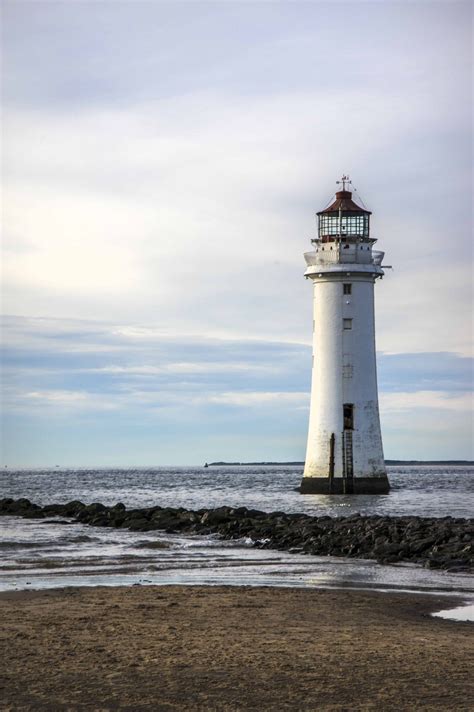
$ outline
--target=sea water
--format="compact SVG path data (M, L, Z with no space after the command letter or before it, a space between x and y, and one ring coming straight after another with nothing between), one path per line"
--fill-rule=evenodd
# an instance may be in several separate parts
M379 566L376 562L255 549L249 540L221 541L215 536L186 536L156 531L146 533L94 527L59 518L32 520L3 516L0 520L0 590L9 590L77 585L164 584L210 584L347 587L446 593L467 597L474 594L474 578L466 574L427 570L415 565ZM99 502L109 505L122 502L128 507L168 506L195 509L223 506L245 506L266 511L302 512L312 515L348 516L352 514L401 516L405 515L471 517L474 510L474 466L400 466L388 468L392 491L385 496L302 496L296 491L302 475L301 467L275 466L210 467L205 470L202 466L123 469L53 469L5 470L0 475L0 497L26 497L37 504L62 503L75 499L86 503Z

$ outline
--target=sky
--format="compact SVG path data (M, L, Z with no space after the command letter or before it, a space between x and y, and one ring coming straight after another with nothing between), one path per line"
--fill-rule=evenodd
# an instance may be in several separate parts
M359 196L373 212L372 232L392 269L376 285L376 320L380 406L385 455L391 459L472 459L472 148L471 3L454 0L317 2L289 1L147 2L3 0L3 210L2 214L3 466L138 466L200 463L216 460L304 460L311 374L312 295L303 256L316 232L315 213L327 205L343 172L349 173Z

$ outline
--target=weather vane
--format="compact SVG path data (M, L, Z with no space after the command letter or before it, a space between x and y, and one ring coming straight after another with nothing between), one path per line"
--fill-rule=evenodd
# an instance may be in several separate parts
M345 191L346 187L346 183L350 185L351 185L352 181L349 179L349 175L343 175L341 179L342 180L336 181L337 186L338 185L342 184L343 187L343 191Z

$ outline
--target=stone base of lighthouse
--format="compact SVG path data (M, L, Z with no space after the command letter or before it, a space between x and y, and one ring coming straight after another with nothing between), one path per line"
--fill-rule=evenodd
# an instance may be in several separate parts
M303 477L301 482L300 491L301 494L357 494L361 495L388 494L390 487L387 474L379 476L347 478L339 477Z

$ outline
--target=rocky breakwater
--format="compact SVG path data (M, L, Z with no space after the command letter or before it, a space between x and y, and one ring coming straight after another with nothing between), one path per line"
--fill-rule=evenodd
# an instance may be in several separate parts
M0 514L39 519L59 517L94 526L120 528L146 532L156 530L204 535L215 534L224 539L250 538L259 548L286 550L291 552L370 559L374 559L383 564L393 564L401 562L413 562L427 567L455 571L468 571L474 568L473 542L474 519L430 518L413 516L399 517L353 515L348 517L313 516L280 512L268 513L243 507L238 508L225 506L214 509L191 510L158 506L129 510L121 503L111 506L95 503L87 505L79 501L73 501L66 504L50 504L42 507L25 499L1 499Z

